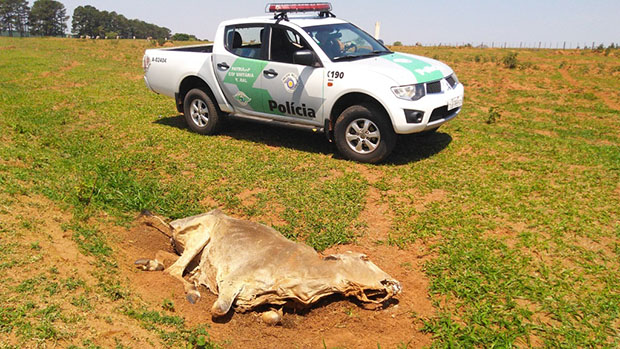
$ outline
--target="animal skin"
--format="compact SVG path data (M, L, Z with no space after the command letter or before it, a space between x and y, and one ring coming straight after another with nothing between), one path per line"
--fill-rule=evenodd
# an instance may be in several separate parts
M399 283L372 263L365 254L350 252L322 257L312 248L304 244L288 240L271 227L249 221L232 218L217 210L207 213L174 221L169 224L156 217L164 228L171 232L173 246L180 257L164 271L183 282L188 300L193 303L200 297L197 286L202 284L219 297L210 310L215 317L226 315L234 304L235 311L244 312L265 304L280 306L287 304L297 308L304 308L324 297L336 293L354 297L365 303L381 304L401 292L401 287ZM164 266L160 260L141 259L135 263L144 270L163 270ZM182 277L187 271L190 275L189 282Z

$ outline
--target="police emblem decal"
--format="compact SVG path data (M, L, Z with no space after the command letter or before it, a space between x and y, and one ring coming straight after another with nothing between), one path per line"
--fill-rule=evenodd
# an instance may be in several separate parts
M287 92L293 93L296 89L298 85L298 80L297 76L293 73L287 73L282 80L285 88Z
M233 96L233 97L239 104L243 106L247 106L251 101L252 99L243 92L241 91L238 92L238 93Z

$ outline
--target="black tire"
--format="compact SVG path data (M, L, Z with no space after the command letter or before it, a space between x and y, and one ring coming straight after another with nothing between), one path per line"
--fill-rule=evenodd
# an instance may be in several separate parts
M434 135L438 131L439 127L436 127L436 128L428 130L427 130L414 134L421 137L426 137Z
M386 159L392 151L396 143L397 138L388 116L377 108L371 105L353 105L343 111L336 121L334 128L334 134L335 142L339 152L348 159L365 163L377 163Z
M184 99L184 115L189 128L195 132L200 134L207 135L213 134L217 132L220 122L220 116L216 107L209 95L200 89L191 89L186 95Z

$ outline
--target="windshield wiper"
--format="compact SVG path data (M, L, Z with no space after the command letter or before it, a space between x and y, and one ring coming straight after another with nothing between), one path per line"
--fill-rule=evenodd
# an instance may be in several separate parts
M379 55L391 53L391 51L381 50L377 50L368 53L359 55L341 56L333 58L334 61L352 60L362 58L373 57Z

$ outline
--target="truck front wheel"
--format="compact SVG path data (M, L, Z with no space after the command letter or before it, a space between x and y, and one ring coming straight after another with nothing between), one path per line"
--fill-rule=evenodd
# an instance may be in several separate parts
M191 89L186 95L184 99L184 115L187 123L190 129L200 134L207 135L214 134L217 130L218 125L220 121L217 109L211 98L201 89Z
M386 159L392 151L396 143L396 135L392 127L390 120L387 115L371 105L354 105L344 110L337 120L334 127L334 136L336 145L340 153L345 157L355 161L367 163L375 163L380 162Z

